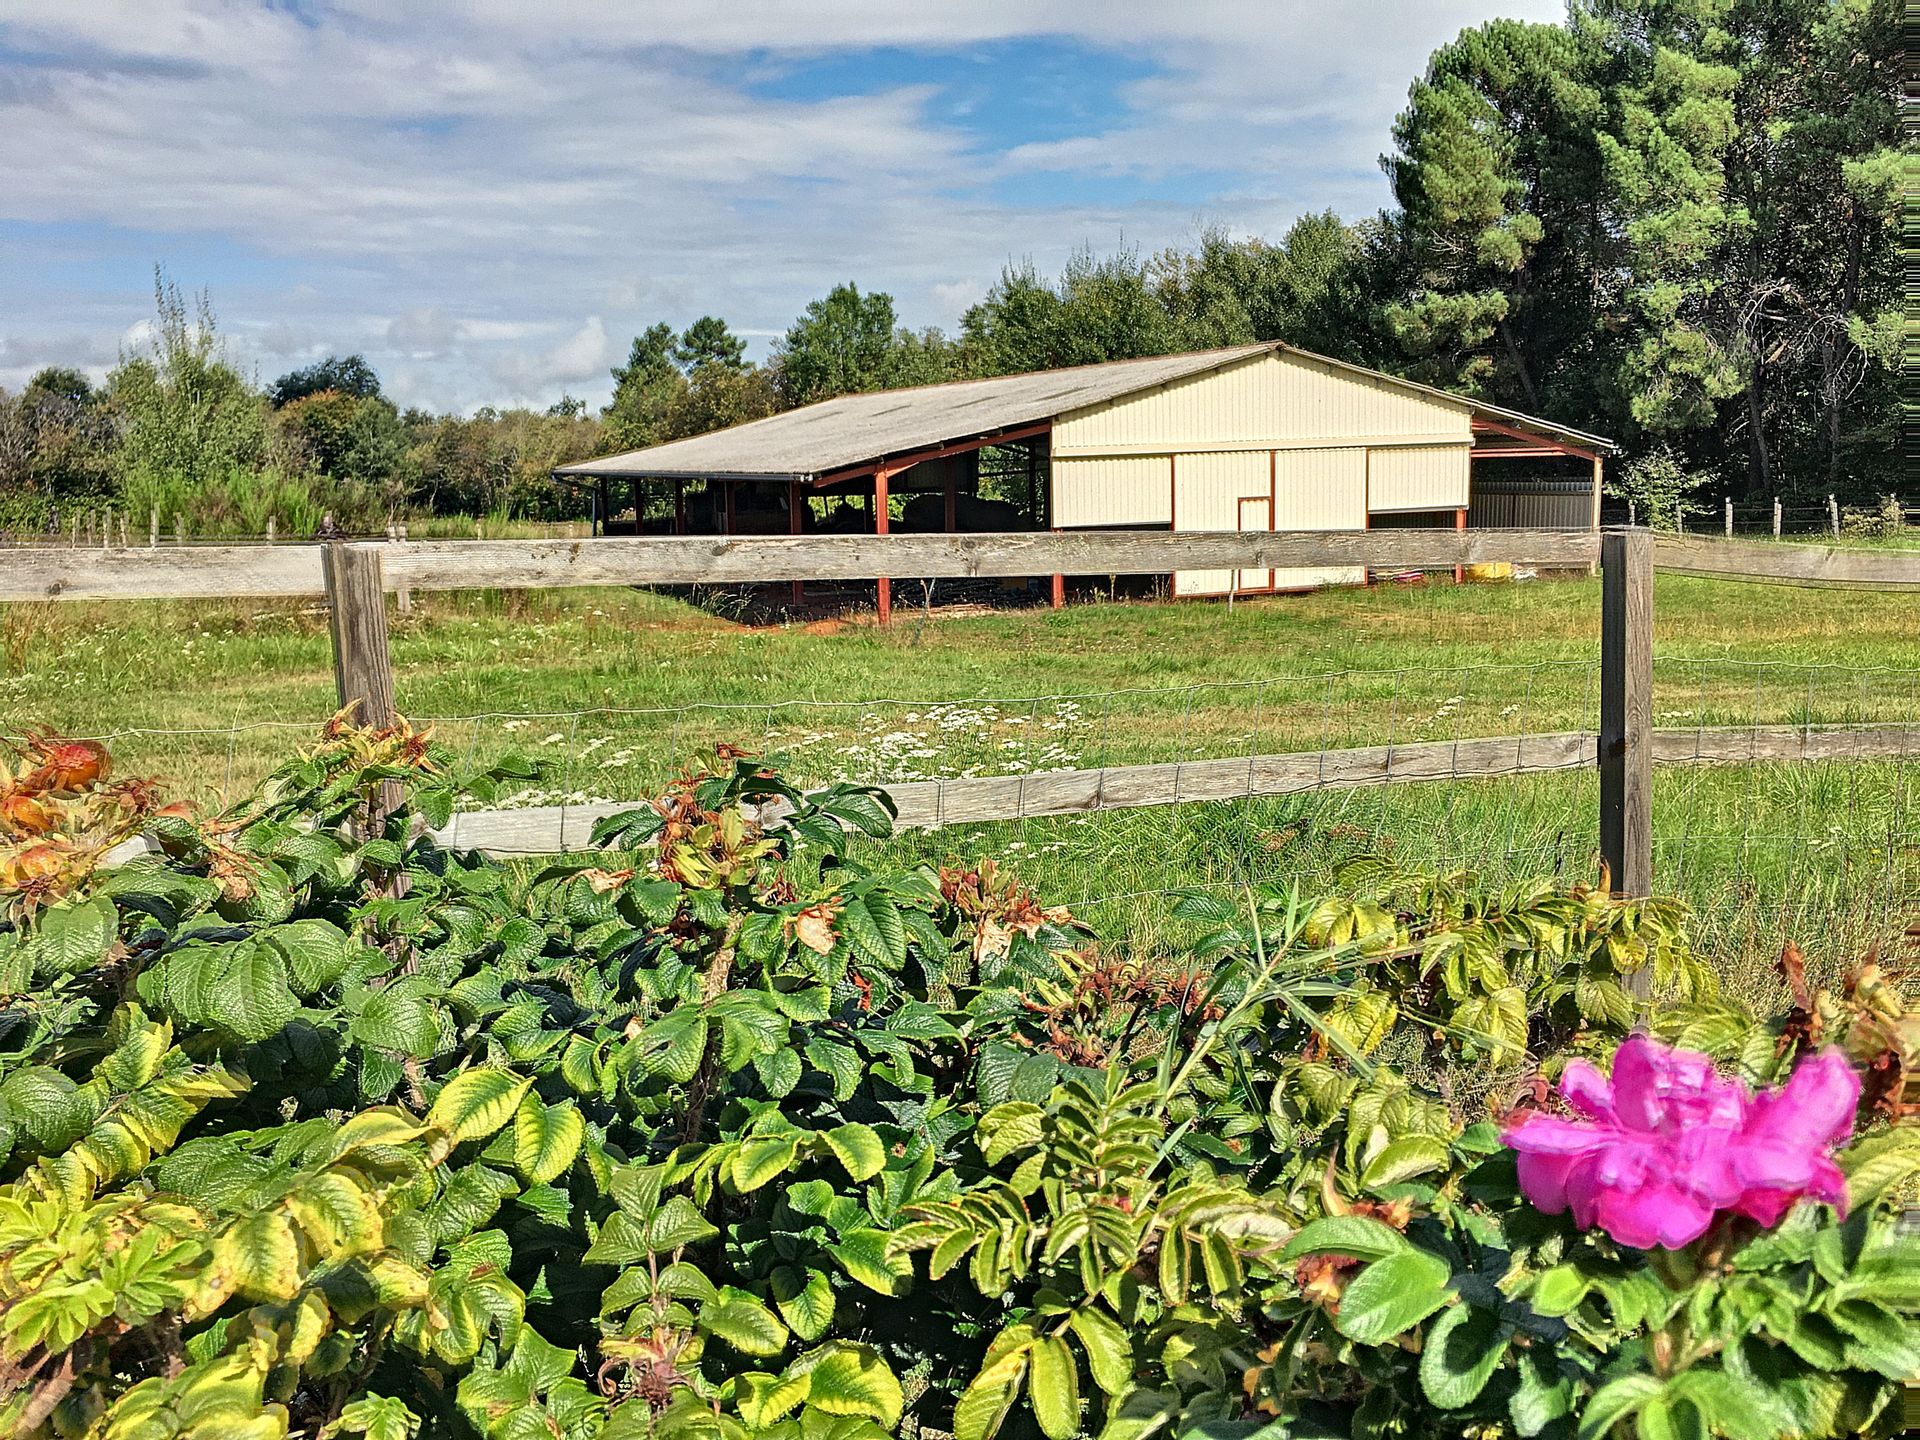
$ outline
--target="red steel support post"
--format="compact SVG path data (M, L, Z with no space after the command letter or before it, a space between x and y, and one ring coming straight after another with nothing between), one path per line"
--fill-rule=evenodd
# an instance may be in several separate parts
M874 479L874 534L885 535L889 533L889 507L888 484L890 473L885 464L876 468ZM891 590L890 577L883 575L877 578L876 593L876 605L879 624L884 627L890 624L891 612Z

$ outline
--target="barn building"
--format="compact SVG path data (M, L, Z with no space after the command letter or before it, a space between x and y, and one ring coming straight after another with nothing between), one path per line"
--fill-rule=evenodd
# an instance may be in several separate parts
M1206 531L1459 527L1597 528L1607 439L1276 343L1262 344L839 397L724 430L556 469L556 479L592 487L596 534L732 534L1130 528ZM1176 596L1255 594L1366 580L1359 569L1179 572L1170 578ZM1052 576L1051 600L1061 604L1067 577ZM890 582L878 580L882 618L890 607Z

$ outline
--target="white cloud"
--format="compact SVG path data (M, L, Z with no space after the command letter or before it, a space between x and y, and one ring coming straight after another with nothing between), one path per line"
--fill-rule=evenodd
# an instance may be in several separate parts
M603 399L606 367L642 325L716 311L747 335L777 336L805 302L842 279L893 292L907 324L952 324L981 287L1011 257L1054 268L1078 245L1127 239L1149 249L1190 236L1197 202L1187 176L1212 176L1202 210L1240 233L1272 233L1306 209L1365 213L1386 198L1374 161L1407 85L1432 48L1493 11L1556 19L1561 0L1115 1L1003 0L909 5L871 0L521 4L516 0L342 0L314 15L237 0L11 0L0 23L0 70L0 127L17 162L0 192L0 221L20 224L0 276L0 335L11 358L30 335L114 337L145 308L146 266L163 260L185 287L210 286L237 350L263 364L359 348L409 401L462 407L509 398L549 401L567 384ZM750 86L802 62L881 46L950 49L955 76L966 74L965 48L999 41L1077 45L1152 72L1123 86L1106 123L1027 143L995 135L991 115L948 121L938 84L871 84L814 99ZM1090 99L1106 100L1111 67L1086 65ZM73 277L88 225L110 237ZM80 355L88 341L45 353L49 362Z

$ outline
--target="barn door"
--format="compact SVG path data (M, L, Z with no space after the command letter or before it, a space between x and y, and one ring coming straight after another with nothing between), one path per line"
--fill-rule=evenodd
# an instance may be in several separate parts
M1242 496L1238 500L1237 530L1242 531L1272 531L1272 501L1269 495ZM1271 569L1263 570L1241 569L1236 572L1235 589L1242 593L1271 591L1274 587L1274 573Z

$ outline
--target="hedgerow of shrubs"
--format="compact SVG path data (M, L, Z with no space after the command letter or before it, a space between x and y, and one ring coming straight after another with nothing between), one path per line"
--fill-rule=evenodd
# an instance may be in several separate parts
M1360 901L1273 889L1183 901L1190 954L1135 958L1043 903L990 858L938 870L887 865L888 798L855 786L804 794L735 752L596 830L592 855L504 864L435 841L458 803L485 803L524 766L461 776L427 734L339 721L232 814L204 819L165 806L151 783L115 780L99 746L28 736L0 781L0 1427L17 1436L784 1440L1029 1437L1814 1436L1891 1433L1920 1352L1920 1242L1892 1219L1920 1164L1908 1095L1920 1019L1877 969L1815 994L1789 963L1794 1006L1761 1018L1719 999L1678 906L1550 881L1495 891L1464 877L1350 876ZM153 849L110 866L108 852L139 836Z

